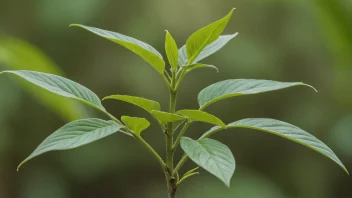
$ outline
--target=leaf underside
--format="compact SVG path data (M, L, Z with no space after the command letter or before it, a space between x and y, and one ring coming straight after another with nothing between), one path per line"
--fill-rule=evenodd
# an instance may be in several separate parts
M141 57L157 70L159 73L163 74L165 66L165 63L161 54L154 48L148 44L139 40L119 33L88 26L77 24L73 24L69 26L78 27L79 27L89 31L99 36L114 42L128 49Z
M267 80L243 79L229 79L231 80L226 80L218 82L207 87L202 90L198 95L198 102L201 108L202 109L215 102L224 99L236 96L246 95L253 94L261 93L271 91L297 86L306 86L311 88L315 90L315 88L307 84L300 82L282 82Z
M207 138L200 140L196 141L191 139L192 138L184 137L181 140L181 147L188 156L197 164L209 172L217 177L222 181L229 187L231 178L235 170L235 160L229 148L225 145L215 140Z
M67 124L62 127L49 136L35 149L33 153L22 162L18 167L19 168L26 162L35 157L47 152L57 150L66 150L76 148L98 140L110 135L120 130L123 126L118 124L111 120L107 121L95 118L90 118L88 119L83 119L74 121Z
M8 68L12 70L33 70L41 72L52 73L58 75L63 75L63 73L59 66L56 65L50 58L45 55L45 53L35 46L25 41L20 39L7 36L0 36L0 63L1 67ZM42 89L38 89L35 85L25 82L21 80L17 80L26 92L30 94L55 113L65 120L70 121L75 120L83 116L84 114L80 109L78 105L71 101L46 91Z
M0 74L5 73L15 74L16 75L34 84L51 92L65 97L74 99L80 101L100 110L106 112L105 108L103 107L99 98L96 94L87 88L73 81L60 76L55 75L41 72L30 71L24 70L17 70L15 71L4 71L0 73Z
M226 128L245 128L258 130L270 133L290 140L300 144L306 146L327 157L332 160L345 170L348 173L347 169L332 150L326 145L321 141L312 135L305 131L291 124L282 121L266 118L249 118L233 122L228 124ZM222 129L219 127L214 127L206 132L200 139L206 138Z
M196 69L203 68L207 68L214 69L218 72L219 72L218 68L216 66L205 64L199 63L195 63L197 64L187 65L189 66L184 66L182 67L187 68L187 71L186 72L188 73Z
M223 47L232 39L238 35L238 33L234 33L236 34L228 35L223 35L218 37L218 39L208 45L203 49L195 60L191 63L190 64L198 63L200 61L204 59L218 51ZM178 54L178 64L181 66L187 65L188 59L186 48L186 45L184 45L179 49Z

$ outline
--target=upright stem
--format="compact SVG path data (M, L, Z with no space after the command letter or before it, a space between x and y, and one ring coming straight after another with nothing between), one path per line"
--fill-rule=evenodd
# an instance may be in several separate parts
M168 194L169 198L175 198L176 188L177 190L176 183L176 179L172 176L174 169L173 157L174 153L173 144L173 125L171 121L167 126L166 137L166 162L167 172L166 176L168 189ZM171 85L170 92L170 102L169 111L170 113L174 113L176 108L177 89L175 89L176 81L176 72L172 71Z

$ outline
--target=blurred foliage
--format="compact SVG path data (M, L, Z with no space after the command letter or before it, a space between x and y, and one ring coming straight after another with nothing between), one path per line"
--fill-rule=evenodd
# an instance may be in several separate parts
M0 60L1 66L7 69L16 70L32 70L61 75L63 75L59 67L50 61L40 50L24 41L10 37L2 36L0 39ZM40 89L36 86L34 86L29 83L19 80L24 86L26 91L30 93L45 104L56 112L62 117L67 120L73 120L79 118L80 113L78 108L73 105L72 102L52 94L45 90Z
M206 86L222 79L239 78L252 78L285 81L301 81L312 85L320 91L313 94L310 90L294 89L254 96L246 96L220 102L209 107L209 112L220 117L226 123L249 117L269 117L286 121L301 127L321 139L335 151L351 172L352 166L351 142L352 104L352 4L350 0L225 0L221 1L203 0L184 0L174 1L154 0L144 1L88 0L62 1L40 0L27 1L15 0L0 0L0 60L0 71L9 68L35 70L61 74L88 87L101 97L113 94L124 94L140 96L161 102L163 110L167 108L168 97L166 88L156 72L138 57L119 46L94 36L68 27L70 23L80 23L118 32L137 38L152 45L166 57L164 51L164 30L168 29L181 47L192 32L222 16L232 7L237 8L225 34L240 33L216 54L209 57L204 62L217 66L221 72L217 74L209 69L190 73L182 84L177 108L197 108L196 98L199 91ZM38 101L39 89L23 89L7 77L1 76L0 84L0 198L34 198L153 197L165 197L164 177L157 164L145 150L131 138L118 134L81 148L68 151L48 153L28 163L20 172L16 172L17 165L46 137L64 124L63 119L74 119L80 111L66 111L67 107L77 108L76 103L60 98L54 103ZM304 198L352 198L352 179L344 174L334 163L310 150L277 137L248 130L237 130L236 133L220 133L213 137L230 146L238 165L230 189L204 171L197 177L191 178L180 188L179 197ZM163 135L155 131L156 125L146 112L126 103L110 100L103 103L117 117L125 115L146 117L153 125L143 134L159 153L163 152ZM186 136L196 137L205 132L211 125L194 124ZM193 168L193 164L189 161L186 166ZM9 48L16 54L8 53Z

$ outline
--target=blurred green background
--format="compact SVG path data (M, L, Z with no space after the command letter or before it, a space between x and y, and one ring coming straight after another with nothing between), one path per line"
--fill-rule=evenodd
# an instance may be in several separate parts
M90 88L101 97L113 94L126 94L144 97L161 102L162 108L167 109L168 95L167 88L155 70L136 55L117 45L81 30L67 27L72 23L81 23L126 34L149 43L164 54L164 29L169 30L175 38L179 46L183 45L190 34L201 27L222 17L233 7L237 8L225 34L240 32L238 36L217 53L203 62L215 65L220 69L220 73L205 69L190 73L182 84L177 108L197 108L196 98L199 91L208 85L223 79L236 78L268 79L282 81L302 81L314 86L320 91L316 93L304 88L295 88L274 92L225 100L209 107L208 111L220 117L226 123L247 117L269 117L292 123L310 132L331 147L352 172L352 2L348 0L182 0L175 1L155 0L133 0L129 1L115 0L0 0L0 70L11 69L29 69L63 75ZM70 120L83 117L105 117L91 108L49 94L15 78L3 75L0 79L0 198L85 198L110 197L133 198L137 197L158 198L167 197L163 173L154 159L138 142L122 134L116 134L92 144L74 150L48 153L29 162L17 173L16 167L44 138ZM352 198L352 178L330 160L304 147L278 137L255 131L238 129L227 133L220 133L213 137L229 145L236 159L237 167L229 190L220 181L206 172L185 182L178 192L179 197L186 198L234 197L241 198ZM105 101L104 105L116 116L127 115L145 117L152 121L147 113L131 105L116 101ZM154 124L144 135L159 153L163 153L163 134L157 131L158 127ZM197 137L212 126L196 123L190 129L187 136ZM195 167L189 160L187 167Z

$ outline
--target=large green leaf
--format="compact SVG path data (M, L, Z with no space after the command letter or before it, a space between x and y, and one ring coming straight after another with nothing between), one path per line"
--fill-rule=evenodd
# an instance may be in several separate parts
M166 124L170 122L174 122L184 120L187 118L173 113L165 112L161 111L157 111L153 110L152 112L151 110L151 114L162 124Z
M33 153L22 162L18 167L19 168L26 162L35 157L47 152L57 150L66 150L76 148L87 144L103 138L112 134L120 130L123 126L118 124L111 120L107 121L95 118L90 118L88 119L77 120L67 124L60 128L48 137L35 149Z
M188 64L191 64L198 56L205 47L213 42L218 39L218 38L225 28L228 22L231 17L234 10L233 8L226 16L219 20L213 23L202 28L194 33L187 39L186 46L187 55L189 59L188 60Z
M228 35L223 35L218 37L218 39L208 45L203 49L195 60L191 63L189 64L197 63L207 57L213 54L219 50L223 47L232 39L238 35L238 33L234 33L236 34ZM178 52L178 61L180 66L186 65L188 58L186 49L186 45L185 45L181 47Z
M145 110L149 112L153 110L160 110L160 105L158 102L151 100L139 97L124 95L113 95L103 98L103 100L110 99L114 99L130 103L144 109Z
M340 166L348 173L346 168L336 155L329 147L312 135L305 131L291 124L277 120L265 118L248 118L250 119L245 119L234 122L227 125L227 128L246 128L259 130L283 137L290 140L308 147L320 153L329 158L335 162ZM206 132L200 139L206 138L222 129L219 127L214 127Z
M73 24L69 26L79 27L87 30L97 35L114 42L130 50L135 53L141 57L156 69L159 73L163 74L165 65L165 63L161 54L154 48L148 44L131 37L122 34L93 27L86 26L78 24Z
M217 177L222 181L229 187L231 178L235 170L235 160L229 148L225 145L215 140L210 139L206 138L201 140L195 141L190 138L186 137L182 137L180 144L185 153L197 164L209 172Z
M60 76L40 72L21 70L14 71L6 71L0 72L0 74L7 73L14 74L30 82L51 92L65 97L74 99L80 101L89 105L101 111L106 112L105 108L102 105L98 96L87 88L73 81Z
M266 80L242 79L231 79L227 80L221 81L204 88L199 94L198 97L198 102L202 110L207 106L217 101L235 96L254 94L282 89L295 86L306 86L310 87L315 90L315 88L307 84L300 82L281 82Z
M178 49L177 45L175 41L171 35L168 31L166 31L165 48L166 54L169 62L173 70L174 69L176 71L178 67Z
M19 70L33 70L41 72L52 73L58 75L63 76L63 73L59 67L37 47L23 40L16 38L5 36L0 36L0 67L4 67L4 69ZM56 95L46 91L42 89L38 89L35 85L26 82L22 80L17 80L22 86L25 91L29 93L44 105L64 119L69 121L78 119L83 114L80 110L79 106L72 101L68 100Z
M150 122L144 118L132 117L126 116L122 116L121 119L128 128L133 131L135 135L140 136L141 132L148 128L150 126Z
M223 127L227 127L226 126L220 119L215 116L203 111L197 110L180 110L175 113L180 114L187 117L188 118L193 121L199 121L208 123Z

